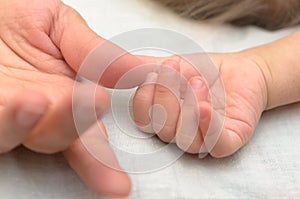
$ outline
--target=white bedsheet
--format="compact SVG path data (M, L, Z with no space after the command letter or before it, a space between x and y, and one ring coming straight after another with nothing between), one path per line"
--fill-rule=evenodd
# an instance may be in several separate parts
M130 198L228 198L300 198L300 103L265 112L254 135L248 144L233 156L223 159L214 159L209 157L202 159L189 155L185 155L168 167L157 171L144 174L131 174L133 189ZM97 33L106 38L110 38L123 32L141 28L161 28L173 30L188 36L197 42L207 51L220 52L235 51L271 41L286 35L300 28L296 27L275 32L269 32L255 27L237 28L230 26L210 25L184 19L148 0L65 0L65 2L78 10ZM49 198L53 199L64 198L99 198L91 193L82 183L76 175L68 166L62 155L49 156L36 154L20 148L10 153L0 156L0 198L10 199L19 198ZM133 145L131 139L121 135L109 114L104 120L108 131L116 143L125 145L133 150L138 151L146 146L137 144ZM125 96L120 95L120 104Z

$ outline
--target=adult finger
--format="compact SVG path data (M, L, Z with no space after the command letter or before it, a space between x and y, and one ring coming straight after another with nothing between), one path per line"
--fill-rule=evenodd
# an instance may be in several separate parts
M99 194L102 194L114 197L125 197L129 194L131 187L130 179L127 174L123 172L119 165L117 160L112 150L110 149L109 144L105 135L105 129L102 123L99 121L99 126L95 125L86 132L79 138L65 151L64 150L64 155L68 161L70 165L81 178L83 181L90 189Z
M4 153L9 151L20 145L25 138L32 130L36 124L37 124L47 111L49 102L47 98L40 94L35 92L23 92L13 98L5 107L1 107L0 112L0 153Z
M79 74L92 81L101 83L102 86L113 88L118 80L128 71L143 64L141 60L135 56L131 55L121 48L106 40L99 36L89 28L87 24L77 11L66 5L62 4L59 9L57 16L54 21L55 25L54 33L52 37L52 40L61 51L67 63ZM124 87L133 87L141 83L145 79L147 72L146 71L137 76L127 85ZM150 67L148 72L151 72Z
M77 87L76 96L70 92L59 101L55 103L44 117L34 129L33 132L28 135L23 143L26 147L38 152L47 153L56 153L64 150L78 137L79 131L83 132L96 122L99 116L105 112L109 106L110 103L108 94L100 87L94 88L96 87L86 84L84 84Z

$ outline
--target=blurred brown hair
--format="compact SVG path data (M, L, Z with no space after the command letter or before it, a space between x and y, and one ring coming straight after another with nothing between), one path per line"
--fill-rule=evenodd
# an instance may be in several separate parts
M300 0L153 0L163 4L171 8L178 13L184 16L199 20L207 20L222 23L229 22L238 25L256 25L267 29L274 30L294 25L300 23Z

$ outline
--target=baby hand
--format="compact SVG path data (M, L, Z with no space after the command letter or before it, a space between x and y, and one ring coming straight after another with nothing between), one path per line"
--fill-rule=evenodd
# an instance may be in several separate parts
M165 142L176 142L177 146L188 153L209 153L215 157L222 157L230 155L239 149L248 141L252 134L267 103L267 90L264 75L257 62L249 58L243 56L241 52L233 54L209 54L217 70L216 80L212 81L185 60L177 57L171 58L163 63L159 71L153 72L149 74L145 83L139 87L134 96L133 105L134 119L137 125L142 131L150 133L156 133L161 140ZM199 54L190 56L204 56Z

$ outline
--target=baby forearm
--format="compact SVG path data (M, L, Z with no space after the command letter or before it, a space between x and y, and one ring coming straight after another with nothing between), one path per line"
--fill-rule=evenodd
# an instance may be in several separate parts
M268 44L250 49L242 52L247 56L252 57L255 62L259 65L265 77L266 82L268 91L268 101L266 109L270 109L276 107L300 101L300 31L288 36L284 38Z

